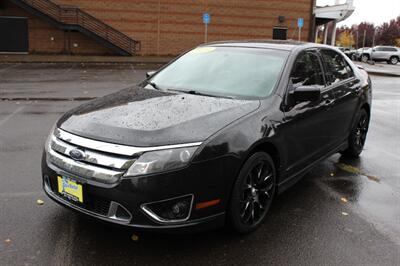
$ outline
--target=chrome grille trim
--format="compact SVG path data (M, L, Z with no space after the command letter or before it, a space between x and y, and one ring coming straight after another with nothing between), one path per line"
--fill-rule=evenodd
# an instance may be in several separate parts
M177 148L198 146L202 144L201 142L182 144L161 146L149 147L136 147L110 143L99 141L78 136L67 132L58 128L56 128L46 145L47 157L48 163L53 165L61 170L65 171L80 177L85 178L107 184L112 184L117 182L122 178L124 174L134 162L138 156L145 152ZM83 157L75 160L70 154L70 152L77 149L82 151Z
M89 163L107 167L110 168L126 170L134 163L134 159L128 158L124 158L116 157L111 155L103 154L99 152L84 149L85 157L81 161L87 162ZM75 149L80 148L77 146L71 145L61 140L60 140L53 136L50 145L53 150L63 154L68 157L70 157L70 152Z
M47 160L52 164L59 168L75 175L104 183L111 184L117 182L121 178L125 171L117 171L86 164L82 162L76 161L60 154L50 148L47 153Z
M168 145L163 146L143 147L137 147L118 144L109 143L95 140L82 137L78 136L57 128L54 132L55 136L60 139L78 146L94 150L106 152L120 155L125 156L132 156L140 154L145 152L152 151L169 149L178 148L198 146L202 144L202 142L197 142L184 144Z

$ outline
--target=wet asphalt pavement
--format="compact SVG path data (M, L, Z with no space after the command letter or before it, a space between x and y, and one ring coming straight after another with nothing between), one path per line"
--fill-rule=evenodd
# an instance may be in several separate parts
M249 236L236 236L224 230L220 230L194 235L173 235L139 234L139 242L131 240L133 230L117 228L91 220L61 207L46 197L41 187L40 161L43 144L52 125L62 113L79 104L86 98L97 97L127 87L144 77L145 71L130 65L119 66L109 65L98 66L37 64L0 65L0 118L0 265L89 265L112 264L147 265L151 264L176 265L267 265L400 265L400 78L372 76L374 97L370 129L365 149L359 160L345 160L337 154L319 164L297 184L276 199L268 218L259 230ZM37 205L38 198L44 200L44 205ZM17 99L10 101L3 100L11 98Z

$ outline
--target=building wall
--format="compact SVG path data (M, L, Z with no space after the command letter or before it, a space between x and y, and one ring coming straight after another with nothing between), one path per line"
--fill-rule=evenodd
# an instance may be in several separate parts
M279 26L288 27L288 39L298 39L297 24L298 17L304 18L304 26L302 30L302 40L306 41L310 39L311 19L313 0L192 0L52 0L58 4L75 5L136 40L141 41L141 55L173 55L178 54L185 50L204 42L204 25L202 21L202 14L208 11L211 15L211 23L208 28L208 41L212 41L236 39L265 39L272 38L273 26ZM42 35L48 36L46 26L39 22L34 22L32 28ZM76 52L87 52L102 53L106 52L96 47L89 45L88 50L80 47ZM45 50L49 49L53 52L61 48L48 48L51 44L47 43L38 46L37 50ZM278 17L283 15L286 20L279 24Z
M28 17L28 30L29 34L28 38L29 42L29 53L48 54L64 53L79 54L113 54L113 52L78 32L73 32L67 33L47 23L14 5L6 1L0 0L1 3L0 8L0 16L5 16Z

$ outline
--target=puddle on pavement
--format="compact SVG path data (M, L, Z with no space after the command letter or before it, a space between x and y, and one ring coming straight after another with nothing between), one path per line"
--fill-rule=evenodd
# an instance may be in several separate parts
M374 225L374 227L388 235L396 243L400 244L400 194L396 190L376 176L365 172L360 166L361 164L360 160L343 161L347 159L337 159L330 160L330 172L325 173L321 183L327 186L330 192L334 193L339 201L342 196L348 200L352 209Z

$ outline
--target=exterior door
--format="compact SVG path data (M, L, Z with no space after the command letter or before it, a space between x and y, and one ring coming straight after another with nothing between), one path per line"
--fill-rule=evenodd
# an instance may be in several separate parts
M385 59L386 54L384 50L384 47L377 47L372 49L372 54L371 59L374 60L380 60Z
M332 105L332 112L334 115L330 118L331 123L330 128L335 137L334 145L338 146L347 139L349 132L351 128L354 115L358 106L359 97L357 96L361 89L360 80L356 79L352 69L344 57L335 51L330 49L322 49L320 52L322 56L326 70L326 77L328 88L335 94L335 100Z
M285 111L285 124L282 130L285 130L285 147L287 156L286 160L287 164L286 172L288 176L298 172L311 163L325 154L332 142L332 132L329 130L332 117L331 106L334 100L334 96L332 91L326 89L323 71L319 56L313 51L302 52L297 58L290 75L290 80L292 84L288 87L287 104ZM320 99L314 101L298 102L291 100L291 94L294 89L300 86L319 86L321 90L321 95Z
M0 17L0 52L7 53L28 53L28 29L27 18L13 17Z

